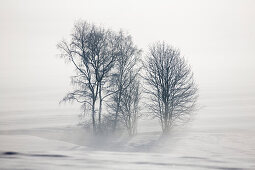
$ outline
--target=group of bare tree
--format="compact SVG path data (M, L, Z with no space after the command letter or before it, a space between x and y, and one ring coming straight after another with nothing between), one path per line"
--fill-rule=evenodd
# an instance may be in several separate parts
M81 21L75 24L69 41L63 40L57 45L61 52L61 56L73 64L76 74L72 78L72 83L74 87L74 91L70 92L64 97L63 101L76 101L82 104L83 112L89 112L88 124L93 130L94 135L106 131L114 132L118 129L125 127L130 135L134 135L137 130L137 123L138 119L141 115L140 110L142 108L140 102L142 91L149 96L148 107L151 113L159 118L164 133L168 132L170 128L176 120L185 119L195 106L197 89L193 80L193 76L189 66L185 62L184 58L180 57L179 51L172 48L164 43L158 43L153 45L146 57L146 61L140 62L141 52L134 44L131 36L120 31L118 32ZM142 85L141 81L146 81Z
M132 85L139 89L138 80L137 82L138 70L134 68L137 63L137 58L141 51L133 44L131 36L125 34L121 31L117 33L111 30L102 28L86 22L79 22L75 24L74 29L69 42L64 40L58 44L58 48L62 51L61 56L67 59L75 66L76 75L72 77L72 82L75 88L73 92L67 94L63 101L70 101L74 100L82 104L85 111L90 111L91 113L92 128L94 133L98 133L102 131L102 110L105 101L109 98L113 98L113 105L116 105L116 108L112 108L115 112L114 120L112 120L113 128L111 129L115 130L119 116L123 109L121 104L122 100L125 96L129 86ZM138 105L139 101L138 99L135 104Z

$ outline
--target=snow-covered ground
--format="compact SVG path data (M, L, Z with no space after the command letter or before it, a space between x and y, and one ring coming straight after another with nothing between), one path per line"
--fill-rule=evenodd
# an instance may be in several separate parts
M65 105L67 106L59 105L55 99L51 102L46 100L40 100L41 94L30 97L24 102L24 106L31 101L35 100L39 102L31 107L22 108L22 104L16 107L5 107L3 102L0 113L0 169L113 169L191 169L255 169L255 123L254 106L255 98L253 93L245 94L230 94L223 92L218 92L202 91L199 103L201 108L194 116L193 120L188 124L174 129L169 137L161 137L159 125L157 121L144 119L139 122L139 127L137 136L130 138L126 136L104 138L100 137L94 138L88 135L82 128L77 126L79 109L75 106ZM9 102L12 98L7 95L1 98Z

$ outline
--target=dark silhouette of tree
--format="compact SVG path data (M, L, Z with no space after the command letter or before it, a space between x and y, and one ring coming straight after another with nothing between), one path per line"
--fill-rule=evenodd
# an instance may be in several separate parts
M76 70L76 75L72 77L72 82L76 89L72 92L67 94L63 101L70 101L75 100L80 103L87 106L86 108L91 111L92 124L94 133L96 133L97 129L100 129L101 121L102 104L103 98L102 94L103 86L104 81L111 69L112 69L117 58L120 54L119 49L119 42L120 38L116 33L110 30L105 29L83 21L80 21L74 25L74 29L72 33L70 43L64 40L57 45L57 46L62 52L61 56L68 59L74 66ZM96 110L98 110L98 121L96 121ZM98 109L96 109L96 105L98 105Z
M119 121L119 114L121 106L121 102L124 91L137 79L137 76L139 69L134 68L138 66L138 56L140 55L141 51L133 44L132 37L129 35L126 36L123 32L119 32L120 42L120 54L117 60L116 61L114 69L112 71L110 83L110 87L111 87L108 93L113 94L110 98L110 105L107 105L111 107L113 114L113 131L115 131L117 126L117 124Z
M138 119L141 115L139 111L140 111L139 102L140 102L141 92L140 87L140 83L138 79L138 74L134 72L131 70L128 78L130 82L129 86L123 90L123 92L120 99L120 110L121 116L120 114L121 120L127 129L130 136L131 136L137 133L137 127Z
M136 75L130 78L129 72L134 69L134 67L137 63L140 51L133 43L131 36L124 34L121 30L117 33L111 30L81 21L74 24L74 29L71 35L71 40L69 41L64 40L56 46L61 50L61 56L67 59L72 63L76 71L76 75L72 77L72 83L75 89L75 90L69 93L64 97L63 101L76 101L82 104L84 111L91 111L91 125L95 134L102 131L107 128L105 125L109 126L109 116L106 115L102 118L102 109L104 101L108 98L113 99L112 104L117 106L115 110L114 118L112 121L112 130L116 128L120 110L120 102L123 91L134 81ZM101 128L103 121L104 127ZM105 120L101 119L105 117Z
M197 88L194 82L193 78L193 74L189 65L187 65L185 59L180 56L179 50L174 49L163 42L164 43L156 43L150 47L146 60L144 63L145 75L143 76L145 80L146 84L145 92L150 96L150 103L148 106L151 113L160 120L162 128L164 134L169 132L170 128L178 121L182 121L187 119L190 115L191 111L194 109L197 97Z

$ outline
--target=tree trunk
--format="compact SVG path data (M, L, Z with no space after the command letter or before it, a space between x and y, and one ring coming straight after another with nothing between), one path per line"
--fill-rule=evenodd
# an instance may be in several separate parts
M130 113L128 113L129 117L128 115L128 126L129 132L129 136L132 136L132 131L131 118Z
M95 115L95 101L93 98L92 109L92 121L93 129L93 133L96 134L96 128Z
M117 131L116 130L118 118L119 108L120 105L118 101L116 110L115 115L113 128L113 132Z
M120 90L118 94L117 103L117 105L115 115L113 128L113 132L117 131L116 130L118 118L120 106L120 101L122 90L120 86L119 90Z
M165 114L164 119L164 128L163 133L168 133L169 129L169 121L168 123L169 119L169 113L168 102L166 102L164 103L165 107L165 111L164 116Z
M100 131L101 129L101 120L102 106L102 93L101 82L99 85L99 113L98 117L99 115L98 120L98 125Z

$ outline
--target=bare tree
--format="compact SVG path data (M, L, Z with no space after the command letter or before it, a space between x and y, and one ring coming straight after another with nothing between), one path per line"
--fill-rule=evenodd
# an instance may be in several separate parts
M138 119L141 115L139 111L140 111L139 103L141 94L140 85L140 83L138 79L138 74L136 73L132 70L130 70L129 76L128 78L130 82L129 86L123 90L123 92L120 101L120 105L121 119L123 122L128 131L129 135L131 136L137 133L137 125Z
M110 99L110 106L113 112L114 112L113 119L113 131L115 131L117 126L117 124L119 121L119 114L121 106L121 99L124 92L135 80L138 73L138 71L131 76L130 72L136 68L138 61L138 56L140 55L141 51L133 44L132 37L129 35L126 36L123 32L119 32L120 44L119 42L120 54L117 60L116 61L114 69L112 71L110 83L110 87L111 87L108 92L109 94L113 94Z
M87 106L88 110L91 110L91 114L93 130L96 134L96 129L100 127L101 122L102 102L102 92L104 79L113 67L119 53L119 38L113 31L104 29L104 28L95 26L94 24L89 24L83 21L79 21L81 22L76 23L72 34L70 42L64 40L57 45L57 46L62 52L61 56L68 59L74 66L76 71L76 76L72 76L72 82L76 89L72 92L68 94L63 100L66 101L70 101L75 100ZM96 110L98 110L98 120L96 123ZM97 104L98 99L99 99L99 103Z
M151 46L148 53L146 62L144 63L145 73L144 77L146 84L146 92L150 97L150 101L149 108L152 114L160 120L163 132L164 133L168 133L171 127L178 121L184 120L189 117L190 113L194 108L198 96L197 93L197 88L194 82L193 78L193 74L189 65L187 65L185 59L180 56L180 52L167 45L163 42L164 43L157 43Z

